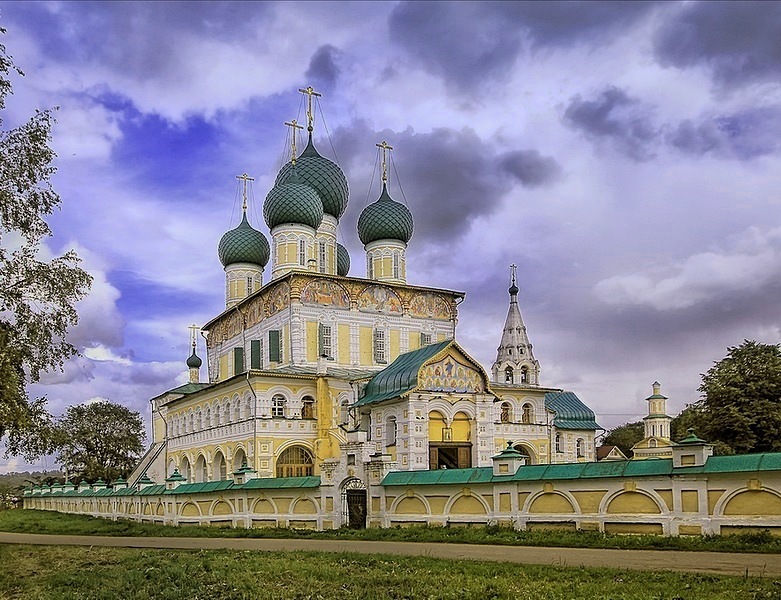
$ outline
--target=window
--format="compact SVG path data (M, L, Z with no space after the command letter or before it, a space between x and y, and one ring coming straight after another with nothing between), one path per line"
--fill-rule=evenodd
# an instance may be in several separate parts
M319 273L327 273L326 266L327 268L326 259L326 241L319 241Z
M305 240L299 240L299 266L306 266L306 244Z
M244 348L240 347L233 348L233 365L234 367L233 371L234 375L244 372Z
M511 406L509 402L504 402L501 404L500 417L500 423L510 423L512 418L511 411Z
M282 349L281 332L278 330L269 330L269 358L270 362L282 362Z
M396 280L400 278L400 259L398 253L393 253L393 276Z
M250 340L250 369L262 369L262 340Z
M319 356L321 357L332 358L332 327L321 323L319 326Z
M556 453L560 453L562 452L561 447L561 434L557 433L555 437L555 451Z
M514 382L513 379L513 368L509 366L505 368L505 382L508 383L512 384Z
M422 347L426 346L431 345L432 341L432 335L428 333L422 333L421 331L420 338L420 346Z
M277 418L285 418L285 412L286 400L284 396L280 394L272 396L272 417Z
M311 396L307 396L303 398L302 402L301 419L315 419L315 400Z
M524 384L528 382L528 369L525 365L521 368L520 383Z
M306 448L299 446L292 446L283 451L277 460L276 477L294 477L309 476L313 475L314 467L314 459L312 453Z
M221 452L218 451L215 456L213 463L213 476L215 480L222 480L227 479L227 467L226 462Z
M397 432L397 425L395 417L391 416L386 421L386 446L392 446L396 444Z
M374 277L373 260L371 256L367 256L367 278L370 279L374 279Z
M530 424L534 422L534 415L533 406L528 403L523 405L522 411L523 409L522 416L522 423L526 424Z
M581 458L585 456L585 443L584 439L580 438L578 438L576 442L576 448L577 458Z
M252 294L254 290L253 287L254 281L253 277L249 276L251 277L247 277L246 283L247 295L248 295Z
M380 329L374 329L373 347L374 351L374 361L377 363L387 363L386 354L385 331Z

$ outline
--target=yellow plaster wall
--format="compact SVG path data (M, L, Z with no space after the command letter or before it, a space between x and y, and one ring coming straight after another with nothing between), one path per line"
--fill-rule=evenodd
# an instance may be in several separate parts
M337 342L339 361L342 363L350 363L350 328L349 324L340 323L337 328L338 339Z
M599 506L607 491L605 490L597 490L593 491L577 491L572 493L582 513L589 514L593 514L598 513Z
M607 514L660 514L661 512L656 503L649 497L638 492L622 492L611 501L607 508Z
M673 493L671 489L662 489L658 490L655 490L665 503L668 510L672 510L673 506Z
M367 326L359 326L359 361L361 365L369 365L373 364L373 349L372 328Z
M390 329L390 350L389 363L396 359L400 353L400 331L397 329Z
M309 498L303 498L298 500L295 504L293 508L293 514L317 514L317 508L315 504Z
M260 499L253 505L252 512L259 514L272 514L275 512L273 504L269 501L265 499Z
M558 514L567 514L575 512L569 500L562 495L553 493L544 493L533 500L532 504L529 508L529 513L539 514L543 513Z
M282 335L283 357L283 362L288 363L290 362L290 329L289 324L284 324L282 330Z
M681 493L681 507L683 512L687 512L694 513L699 511L699 496L697 490L683 490Z
M471 440L471 423L468 416L462 412L455 413L455 415L451 425L452 429L453 441L464 442Z
M429 504L432 514L444 514L445 507L449 499L449 496L427 496L427 500Z
M708 506L708 514L713 515L714 513L715 506L719 499L722 497L726 490L708 490L707 496Z
M229 378L229 358L230 358L228 354L224 354L220 357L219 364L219 380L223 380Z
M512 507L511 502L511 498L512 498L510 493L499 493L499 511L505 513L511 511Z
M469 496L462 496L456 500L450 509L450 514L482 515L486 514L484 506L480 503L478 499L471 495Z
M661 535L663 532L663 528L661 524L653 523L605 523L604 527L606 533L632 534L653 535Z
M318 344L319 338L318 321L306 321L306 345L307 361L316 362L318 358Z
M395 514L404 514L423 515L427 514L425 505L418 497L409 497L401 500L395 510Z
M763 490L748 490L738 494L729 500L723 510L723 515L772 516L776 516L781 515L781 498L774 494Z
M416 350L420 348L420 333L416 331L407 331L408 339L408 346L410 351Z
M233 510L231 506L228 502L222 501L218 501L213 507L211 514L216 515L229 515L233 514Z

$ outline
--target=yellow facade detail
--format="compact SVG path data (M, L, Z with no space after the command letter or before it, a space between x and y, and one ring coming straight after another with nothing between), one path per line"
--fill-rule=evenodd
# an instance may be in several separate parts
M295 504L293 508L293 514L305 514L309 515L313 514L317 514L317 508L314 502L307 498L303 498L298 500Z
M381 510L381 498L377 497L372 497L370 505L371 507L371 512L375 514L379 513ZM328 508L329 504L328 500L332 500L328 497L326 500L326 510L333 510L333 502L330 503L331 507L330 509Z
M272 514L275 512L273 504L268 500L264 499L260 499L253 505L252 512L259 514Z
M607 514L659 514L662 512L656 502L646 495L639 492L624 492L612 499L607 509Z
M452 514L478 515L482 515L486 514L485 506L474 496L470 495L471 496L462 496L455 501L451 507L449 512Z
M671 489L663 489L659 490L655 490L660 497L661 497L665 504L668 510L672 510L673 506L673 493Z
M708 515L714 515L715 507L717 503L724 494L726 490L720 489L722 490L708 490L707 496L708 508Z
M593 491L579 491L571 492L576 501L581 512L587 514L594 514L599 512L599 507L602 500L607 492L606 490L597 490Z
M233 510L230 504L224 501L219 501L214 505L212 509L211 514L216 515L229 515L233 514Z
M449 500L449 496L427 496L427 500L432 514L444 514L445 509L446 505Z
M559 514L565 514L574 513L575 511L570 501L559 493L544 493L534 499L529 509L530 513L538 514L542 513Z
M781 515L781 497L775 494L766 491L749 490L737 494L728 501L723 511L723 515L772 516L777 516Z
M408 331L408 346L410 351L416 350L420 348L420 336L418 332Z
M653 523L605 523L604 528L606 533L626 534L647 535L661 535L663 532L663 528L661 524Z
M200 510L201 514L208 515L210 510L211 502L207 501L198 501L197 503L198 507Z
M389 362L391 362L397 358L400 353L400 331L397 329L390 329L390 351Z
M699 525L679 525L679 535L702 535L702 527Z
M280 498L275 498L275 502L279 513L288 513L289 511L292 498L286 497L278 497Z
M425 505L418 497L407 497L400 501L395 510L395 514L402 514L425 515L427 512Z
M344 363L349 361L350 357L350 325L348 324L340 323L337 328L337 333L338 337L337 344L340 362Z
M499 493L499 512L510 512L512 507L511 502L512 496L508 493Z
M224 380L229 378L229 360L230 356L228 354L224 354L220 357L219 364L219 380Z
M439 442L443 441L443 430L446 425L445 420L443 415L437 411L431 411L428 416L428 438L430 442Z
M290 362L290 355L291 347L290 326L286 323L282 329L282 334L283 362L288 363Z
M685 490L681 492L681 511L693 513L699 512L699 496L697 490Z
M371 327L363 326L359 326L359 363L362 365L373 365L373 332Z
M471 422L468 416L464 412L459 412L455 414L452 424L452 438L454 442L464 442L471 441Z

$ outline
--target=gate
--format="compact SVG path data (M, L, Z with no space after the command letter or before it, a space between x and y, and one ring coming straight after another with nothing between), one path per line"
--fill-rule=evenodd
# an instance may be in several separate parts
M365 486L361 480L354 478L346 481L342 488L342 524L354 529L361 529L366 527L367 507L367 491Z

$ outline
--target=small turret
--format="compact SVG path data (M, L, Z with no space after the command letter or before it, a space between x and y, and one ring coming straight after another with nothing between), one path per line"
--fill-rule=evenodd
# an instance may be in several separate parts
M200 369L202 365L202 360L196 355L196 334L199 328L195 325L190 326L191 334L191 340L192 352L186 362L189 372L189 383L199 383L200 377Z

